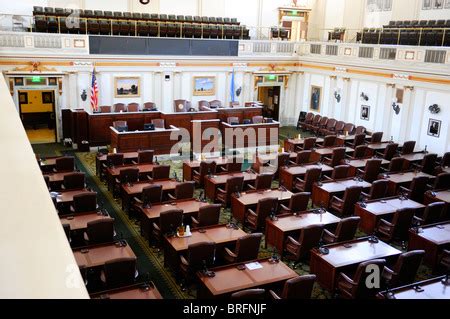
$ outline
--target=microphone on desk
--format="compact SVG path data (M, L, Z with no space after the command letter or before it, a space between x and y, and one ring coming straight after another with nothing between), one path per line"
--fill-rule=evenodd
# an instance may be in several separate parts
M241 197L240 190L239 192L239 188L240 187L236 186L235 191L236 197L239 198Z
M158 165L159 165L159 164L157 156L155 156L155 164Z
M126 239L125 241L123 237L123 232L120 232L119 246L122 247L128 246L127 245Z

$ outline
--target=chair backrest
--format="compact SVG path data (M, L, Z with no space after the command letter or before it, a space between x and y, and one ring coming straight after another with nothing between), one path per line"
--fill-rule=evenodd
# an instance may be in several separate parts
M375 132L374 134L373 132L371 139L371 143L380 143L382 141L383 133L384 132Z
M300 193L296 193L292 195L289 204L289 208L293 213L297 213L306 211L307 210L311 194L310 192L302 192Z
M154 151L152 150L147 150L145 151L139 151L138 154L138 163L141 164L151 164L153 163Z
M355 149L353 154L353 158L357 159L361 159L365 157L366 157L367 152L368 148L366 145L357 145Z
M274 180L274 174L260 174L256 176L255 186L256 190L260 190L271 189L273 178Z
M139 177L139 169L137 168L127 168L125 169L121 169L119 172L119 180L121 184L126 183L134 183L138 181Z
M355 236L358 226L360 222L361 218L357 216L353 216L355 217L350 217L342 219L341 220L338 224L337 228L336 229L335 236L337 237L336 242L343 242L352 240Z
M266 294L264 289L258 289L260 288L256 289L249 289L233 293L230 298L232 300L264 300Z
M434 170L436 166L437 156L437 154L429 154L425 155L422 161L422 172L429 174L433 174Z
M378 290L368 286L366 283L368 278L366 278L372 274L372 272L367 272L368 266L377 266L381 271L387 262L383 259L374 260L363 262L358 265L356 272L353 278L353 280L356 284L352 289L351 293L354 298L361 298L363 299L375 296Z
M197 243L188 245L188 259L190 270L194 272L201 269L205 266L209 266L213 265L214 261L215 253L215 242L201 242Z
M311 168L311 169L306 170L304 182L305 180L305 185L303 191L306 192L311 192L313 184L318 181L322 173L322 169L320 168Z
M317 140L317 138L313 137L309 137L304 140L303 149L304 150L310 150L314 148Z
M325 116L326 117L322 117L318 125L320 126L318 127L325 127L327 124L329 120L329 118Z
M414 152L415 147L416 143L416 141L408 141L404 143L402 149L402 155L410 154Z
M152 119L151 122L154 126L156 128L164 129L165 127L165 120L163 119Z
M333 170L331 178L334 180L338 180L347 178L349 174L350 166L348 165L342 165L338 166L335 166Z
M121 127L126 127L127 125L127 121L114 121L113 123L113 127L117 129Z
M330 119L327 124L326 129L329 130L334 130L336 128L337 124L337 120L335 119ZM342 128L345 125L344 122L340 122L342 123Z
M345 159L346 152L346 148L344 147L340 147L342 148L337 148L333 150L331 161L331 165L330 166L334 167L339 165L341 162L341 161Z
M424 194L427 190L427 184L429 180L429 178L425 176L418 176L413 179L410 185L410 194L409 198L414 201L419 202L419 203L423 201L424 195Z
M443 215L444 215L446 207L446 203L444 202L436 202L428 205L425 209L423 216L424 224L432 224L440 222L444 217Z
M308 112L310 113L307 113L305 118L305 122L308 123L312 122L314 118L314 113Z
M260 124L264 122L264 117L262 116L253 116L252 119L252 123L255 124Z
M314 125L318 125L322 118L322 116L318 114L314 116L312 124L314 127Z
M279 153L277 157L278 163L277 162L278 168L279 169L281 167L288 166L290 158L290 154L286 152L282 153Z
M415 210L410 208L402 208L404 209L400 209L395 212L392 221L393 226L394 224L394 232L393 236L396 236L400 238L407 238L408 236L408 231L411 227L413 219L415 212Z
M370 183L376 180L381 168L382 160L380 159L372 159L368 160L365 167L363 179L368 182Z
M355 131L355 135L364 134L366 133L366 128L363 126L358 126Z
M389 144L388 144L384 152L384 156L383 156L385 160L389 160L389 161L394 157L397 152L397 151L399 144L395 143L391 143Z
M66 156L58 158L55 161L55 167L58 172L69 172L74 170L75 166L74 157L70 156Z
M433 187L435 190L442 189L449 189L450 187L450 173L442 173L438 175L436 179Z
M111 106L101 106L99 107L100 113L111 113Z
M356 136L355 134L354 144L353 142L353 147L355 148L359 146L364 144L365 142L365 134L357 134Z
M341 121L337 121L335 126L334 128L335 132L341 133L339 132L344 132L344 131L346 124L345 122Z
M271 213L272 212L276 213L277 212L278 202L278 198L266 197L268 198L263 198L258 201L255 213L257 214L257 227L264 225L266 219Z
M117 103L113 105L114 109L114 112L124 112L126 111L126 107L125 104L121 103Z
M189 199L193 198L194 193L195 189L195 183L193 182L185 182L177 185L176 184L175 191L175 197L178 199Z
M311 249L318 246L319 243L321 239L323 231L323 227L320 225L310 225L310 226L303 228L300 233L298 242L300 243L300 248L299 257L301 258L308 255Z
M354 206L358 201L360 197L362 191L362 187L360 186L351 186L346 189L344 194L343 201L344 203L342 213L344 215L353 215L354 210Z
M142 195L142 200L144 205L163 202L162 201L163 189L162 185L154 184L153 184L143 188Z
M441 166L444 167L450 167L450 152L446 152L443 157L441 162Z
M310 299L316 278L316 275L312 274L313 275L306 275L300 276L290 279L285 282L283 290L281 296L282 299Z
M177 112L188 112L191 107L191 102L190 102L186 100L180 99L182 100L174 100L174 111Z
M212 100L214 101L210 101L209 103L211 107L217 108L221 108L222 106L222 102L218 100Z
M165 234L176 230L176 228L180 226L182 224L183 218L183 210L175 209L174 210L170 210L163 212L160 213L159 223L159 227L162 234Z
M204 177L205 176L209 174L216 174L217 164L215 161L211 162L207 161L201 161L199 169L200 179L200 181L203 181Z
M230 124L235 123L239 123L239 118L237 117L228 117L227 119L227 123Z
M396 287L410 284L414 282L419 268L421 264L423 258L425 254L425 250L414 250L401 254L398 258L396 263L393 268L393 271L397 274L394 275L390 284Z
M205 100L202 100L198 102L198 103L199 110L203 110L201 109L205 107L209 108L210 107L210 103L209 102Z
M124 155L121 153L118 153L114 154L108 154L106 160L107 165L120 166L124 164Z
M242 176L234 176L236 177L231 177L227 179L225 189L227 196L228 198L232 193L237 192L241 192L243 188L244 182L244 177Z
M312 152L311 150L305 150L297 153L296 162L297 165L301 165L305 164L310 163L310 160Z
M354 133L355 129L355 125L352 123L346 123L342 131L343 131L343 133L347 132L349 135Z
M396 158L392 158L389 165L389 172L393 173L400 172L403 170L405 162L404 158L400 157L394 157Z
M242 163L241 163L237 160L230 160L226 165L226 169L228 173L239 172L241 172L242 167Z
M255 260L258 258L258 255L262 237L264 235L261 233L254 233L238 238L236 245L235 253L237 256L236 262L241 262Z
M146 102L145 104L144 102L144 106L143 109L146 110L152 110L156 109L156 104L153 102Z
M114 218L103 218L97 220L91 221L87 223L86 233L89 239L89 244L95 244L108 243L113 241L114 235Z
M128 112L139 112L139 104L137 103L129 103L127 107Z
M164 179L168 179L170 175L170 165L159 165L154 167L153 166L152 174L152 178L155 180Z
M88 212L95 211L97 208L97 194L92 192L90 193L86 193L75 195L73 197L73 207L76 213Z
M122 287L125 286L130 285L134 282L136 273L136 264L137 262L136 257L128 257L126 258L122 258L106 261L104 265L104 273L107 287L110 288Z
M324 138L323 146L326 147L331 147L335 146L336 142L336 137L337 139L336 135L329 135Z
M81 189L85 187L85 174L81 172L76 172L74 173L68 174L64 176L63 183L65 189Z
M200 208L198 213L198 217L197 219L199 223L198 227L204 227L209 226L216 225L219 223L221 208L222 206L219 204L211 204L213 205L204 206Z
M373 182L371 188L369 196L370 196L370 200L373 200L382 198L386 197L387 192L388 188L389 182L388 180L380 179L382 180L377 180Z

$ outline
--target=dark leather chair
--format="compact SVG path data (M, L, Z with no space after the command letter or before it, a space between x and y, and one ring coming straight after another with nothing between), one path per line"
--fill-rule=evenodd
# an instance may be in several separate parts
M356 127L354 135L355 133L355 135L362 134L366 134L366 128L363 126L358 126L359 127Z
M376 266L382 270L386 263L385 259L378 259L360 263L353 277L353 278L348 277L347 275L341 272L337 283L337 289L339 298L352 299L369 299L375 297L379 290L372 287L368 287L366 283L368 277L373 273L371 272L366 272L368 266Z
M265 289L255 288L257 289L249 289L233 293L230 297L231 300L264 300L265 298L265 293L266 295Z
M354 149L358 148L357 147L365 144L365 134L357 134L354 139L353 142L348 142L347 145L348 146L352 147Z
M113 192L114 197L115 196L120 195L121 188L119 187L122 185L128 183L132 184L137 182L139 179L139 169L137 168L124 168L126 169L121 169L119 172L119 176L115 180Z
M198 105L199 111L204 110L204 108L208 108L210 107L210 103L209 102L205 100L202 100L198 102Z
M311 125L313 121L314 117L314 113L308 112L310 113L307 113L303 122L300 122L300 130L301 128L304 132L306 129L305 125Z
M450 152L446 152L443 157L441 162L441 166L444 167L450 167Z
M335 134L335 130L337 125L337 120L335 119L330 119L327 124L326 127L319 130L319 134L322 135L330 135ZM345 126L344 122L339 122L341 123L341 127L343 130L344 124Z
M139 104L137 103L129 103L127 106L127 111L130 112L139 112Z
M106 158L106 162L104 163L102 163L101 173L101 177L102 179L105 175L107 168L111 166L113 167L122 166L124 163L124 155L121 153L117 153L115 154L108 154Z
M398 287L408 285L414 282L419 268L421 264L423 258L425 254L425 250L416 250L404 253L399 256L396 263L391 269L385 266L382 273L382 278L388 288L394 287Z
M56 159L55 162L55 167L54 171L57 172L69 172L74 171L75 166L74 157L70 156L64 156L66 157L61 157Z
M158 224L155 221L152 226L153 226L152 235L153 239L155 239L157 243L162 244L162 240L164 235L168 233L175 232L177 227L181 226L183 219L183 210L174 209L169 211L161 212Z
M118 113L116 112L126 112L126 108L125 104L121 103L117 103L113 105L114 111L114 112Z
M151 122L154 126L156 128L161 129L165 129L165 120L163 119L152 119Z
M333 180L339 180L348 178L350 167L349 165L338 165L340 166L335 166L334 168L330 179ZM326 175L325 177L327 178Z
M329 244L348 241L353 240L357 231L361 218L356 216L354 217L350 217L342 219L338 224L336 230L333 234L325 228L324 231L322 240L325 244Z
M322 117L322 116L318 114L316 115L315 115L311 123L305 123L305 129L308 131L313 131L313 128L318 126L320 121L321 121Z
M377 155L382 157L386 160L390 161L397 153L398 148L399 144L395 143L391 143L387 145L383 153L381 153L377 152Z
M372 134L371 138L370 143L380 143L382 142L383 132L376 132Z
M342 199L336 196L333 197L330 202L330 208L341 216L349 216L353 215L354 211L354 206L358 201L360 197L362 191L362 187L358 186L353 186L346 189L344 195Z
M219 224L220 215L222 206L219 204L211 204L213 205L204 206L199 209L198 215L196 218L192 217L191 218L192 222L192 226L196 228L210 226Z
M429 154L425 155L420 165L414 164L413 164L416 168L421 170L423 172L429 174L433 174L436 167L437 158L438 158L437 154Z
M168 165L157 165L159 166L154 166L152 172L152 178L153 180L168 179L170 175L170 166Z
M108 243L113 242L114 238L114 218L104 218L102 219L96 220L88 222L86 230L84 237L86 244L90 245Z
M312 152L311 150L305 150L297 153L296 160L295 162L290 162L291 165L302 165L310 163L310 160Z
M200 165L199 170L193 170L193 179L195 182L199 187L203 187L204 183L204 177L210 174L215 174L217 166L215 161L211 162L203 161L201 161Z
M264 229L265 225L265 221L268 216L272 213L276 214L278 206L278 198L267 197L259 200L256 207L256 210L250 209L247 210L244 221L243 226L248 228L253 231L258 231Z
M322 117L320 121L314 126L313 126L312 130L315 134L319 134L319 131L322 129L326 128L327 122L328 124L329 118L325 116L323 117Z
M229 263L237 263L249 261L257 259L263 234L261 233L254 233L241 237L237 240L235 249L232 252L229 248L225 247L224 252L224 259Z
M296 263L305 258L309 257L311 249L318 246L322 236L323 230L322 225L312 225L301 229L300 234L297 240L290 236L286 239L286 248L287 258L294 261L294 269L296 269Z
M83 189L85 186L85 174L80 172L73 172L75 173L71 173L64 176L62 188L66 190Z
M425 176L418 176L413 179L409 187L410 188L408 188L401 186L400 185L398 193L402 193L410 199L417 202L422 203L424 198L424 195L428 188L427 184L429 180L429 178Z
M101 106L99 107L100 113L111 113L111 106Z
M416 141L408 141L403 144L403 145L401 154L403 155L412 154L414 151L416 143Z
M311 192L313 184L319 180L322 173L322 169L320 168L311 168L306 171L305 175L304 180L300 178L297 178L295 182L294 188L300 192Z
M311 299L311 296L315 281L316 281L316 275L313 274L309 275L305 275L290 279L285 282L282 292L279 295L272 290L269 291L272 298L276 300L281 299Z
M242 176L235 176L237 177L232 177L228 178L225 187L225 189L219 188L217 190L217 201L221 202L223 206L227 207L229 205L230 201L231 195L236 192L242 192L244 184L244 177Z
M273 174L258 174L255 181L255 185L248 184L248 188L252 190L264 190L271 189L274 176Z
M368 150L368 147L365 145L358 145L354 150L354 152L352 158L353 159L361 159L365 158Z
M138 158L137 162L133 162L133 164L151 164L153 163L154 151L152 150L148 150L144 151L138 151Z
M201 243L189 244L188 247L186 256L180 255L180 269L184 279L186 286L190 281L190 279L194 276L196 272L202 270L205 266L208 267L212 266L214 264L215 254L215 242L199 242Z
M395 211L393 218L391 222L381 218L376 230L380 237L384 241L390 242L395 239L406 240L408 237L408 231L411 227L414 216L415 210L410 208L406 208Z
M136 216L140 208L150 208L152 204L157 203L161 203L162 201L163 192L162 185L154 184L144 187L141 196L141 198L135 197L132 199L131 208L132 210L129 215L133 214Z
M450 271L450 250L443 250L443 251L439 259L438 267L438 271L441 273L443 273L448 274Z
M325 137L323 143L317 143L319 147L323 147L325 148L330 147L334 147L336 144L336 139L337 139L336 135L330 135Z
M449 189L450 187L450 173L442 173L437 176L434 184L433 187L434 190L447 189Z
M76 213L91 212L96 211L97 207L97 194L92 192L90 193L86 193L75 195L73 197L73 203L71 209L72 212Z
M326 165L333 167L340 165L341 162L345 159L346 153L346 148L344 147L340 148L338 148L334 149L332 153L332 157L330 158L325 157L322 162Z
M377 180L373 182L369 194L362 192L361 195L364 199L365 200L374 200L384 198L386 197L389 183L389 181L381 179L382 180Z
M156 108L156 104L152 102L146 102L145 104L144 102L143 110L155 110Z
M394 157L396 158L392 158L389 164L389 166L387 170L387 172L392 173L397 173L403 171L403 170L405 166L405 159L401 157ZM382 168L383 172L384 171L386 170Z
M349 130L345 131L346 127L346 123L342 121L337 121L336 125L332 131L324 132L326 133L322 135L342 134L344 134L347 132L348 134L352 133L348 131ZM353 129L354 128L350 129L353 130Z
M232 160L228 162L225 167L221 167L221 169L223 172L230 173L241 172L242 168L242 163L241 163L237 160Z
M193 198L194 193L195 189L195 182L186 182L176 185L174 195L168 194L169 198L173 200L189 199Z
M177 112L190 112L188 111L192 108L191 103L190 101L184 100L180 99L182 100L174 100L174 111Z
M445 219L446 207L446 203L444 202L435 202L430 204L426 207L422 217L417 217L416 215L413 219L421 225L428 225L437 223L442 221Z
M363 171L359 169L357 171L358 174L361 174L362 178L367 182L371 183L377 179L381 169L382 160L380 159L372 159L367 161L364 171Z
M352 123L346 123L342 131L343 132L337 131L338 134L344 134L345 136L346 132L348 135L352 135L355 134L355 125Z
M105 262L103 270L100 277L101 279L108 289L128 286L133 284L135 280L137 273L137 261L136 257L125 257L127 258L122 258L111 260Z
M299 151L304 151L311 150L315 147L317 139L316 137L310 137L305 139L304 140L303 147L298 146L296 150Z
M289 202L289 206L288 207L284 206L286 205L280 204L280 213L299 213L303 212L307 210L311 195L312 194L308 192L305 192L301 193L297 193L292 195Z

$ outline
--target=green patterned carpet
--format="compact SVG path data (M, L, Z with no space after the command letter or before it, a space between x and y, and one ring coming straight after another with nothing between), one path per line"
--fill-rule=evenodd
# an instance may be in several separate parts
M188 292L183 292L178 283L170 271L164 267L163 258L163 254L155 249L149 246L147 241L140 234L139 223L135 220L129 218L127 214L122 210L121 201L114 199L111 193L107 190L107 186L95 175L95 161L96 153L79 153L62 147L58 144L41 144L39 145L33 145L34 151L42 156L50 156L67 154L75 155L77 168L86 173L88 186L95 190L98 194L98 201L109 213L116 220L115 225L116 233L123 238L127 240L133 250L138 258L138 267L140 275L138 279L142 281L150 278L154 283L164 298L177 299L187 299L196 297L195 286L191 286ZM182 175L182 159L177 159L170 162L160 160L161 164L170 163L171 167L171 177L175 172L180 178ZM313 299L328 299L334 296L316 284L313 291ZM287 137L293 136L298 133L295 128L289 127L280 129L280 143ZM430 277L431 273L430 269L422 267L419 272L418 279L422 280ZM295 271L300 275L309 274L309 265L306 263L298 267ZM221 215L221 222L227 223L230 216L230 209L224 209ZM261 258L270 256L271 252L264 248L264 242L262 242L260 252ZM195 196L198 197L201 190L196 190ZM365 236L365 233L358 233L357 236ZM278 187L278 183L274 182L274 187ZM401 247L396 246L396 248L401 249Z

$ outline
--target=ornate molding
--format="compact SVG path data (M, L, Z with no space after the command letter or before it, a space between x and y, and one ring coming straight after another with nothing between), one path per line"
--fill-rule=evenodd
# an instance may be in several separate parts
M14 72L29 72L33 73L52 72L56 72L58 71L54 68L48 68L42 65L41 62L34 61L36 62L29 62L27 66L23 67L17 67L12 70Z

